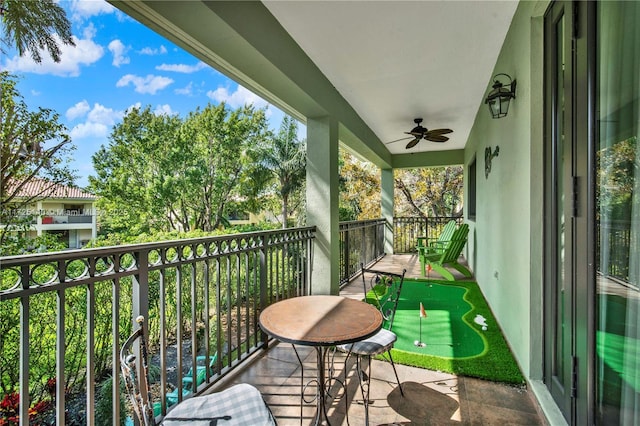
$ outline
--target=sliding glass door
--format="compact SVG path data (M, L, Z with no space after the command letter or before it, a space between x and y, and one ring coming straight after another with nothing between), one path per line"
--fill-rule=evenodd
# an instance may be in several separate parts
M551 5L545 16L545 135L545 383L568 423L576 425L588 424L621 426L640 425L640 143L640 1L566 2L558 1Z
M640 134L640 2L605 2L598 3L597 14L597 127L595 157L596 171L596 326L595 333L596 387L596 423L603 425L640 425L640 145L638 141Z

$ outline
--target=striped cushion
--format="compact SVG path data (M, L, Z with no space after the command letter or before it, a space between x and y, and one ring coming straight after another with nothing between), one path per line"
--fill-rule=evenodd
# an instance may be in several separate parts
M339 345L337 348L342 351L348 353L350 349L352 354L370 356L374 356L388 351L392 348L394 343L397 339L397 336L392 332L385 329L382 329L373 336L367 339L353 343Z
M220 392L186 399L167 414L162 423L166 426L181 426L187 424L194 426L208 426L213 424L218 426L241 425L262 426L277 424L258 390L249 384L239 384Z

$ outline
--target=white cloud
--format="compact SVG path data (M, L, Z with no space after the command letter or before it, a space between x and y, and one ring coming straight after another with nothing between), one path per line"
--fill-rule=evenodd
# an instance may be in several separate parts
M91 0L93 1L81 0L73 0L71 4L71 16L74 21L81 21L90 17L102 14L107 14L115 12L117 9L106 1L99 1Z
M116 87L125 87L132 83L135 87L135 92L143 94L147 93L150 94L155 94L156 92L165 88L174 82L172 79L160 76L148 75L145 77L137 76L132 74L128 74L124 76L116 83Z
M177 64L163 64L155 67L158 70L165 71L169 71L183 73L191 73L196 72L202 69L207 68L207 65L203 62L199 62L195 65Z
M115 123L123 118L124 114L122 111L113 110L102 105L96 103L88 115L88 119L89 121L102 123L111 126L115 124Z
M31 95L34 96L40 96L41 94L42 93L36 90L32 89L31 91Z
M90 109L89 103L85 100L77 103L66 111L66 116L68 120L73 120L77 118L85 115Z
M82 31L84 40L85 39L93 39L97 33L97 30L94 25L91 21Z
M29 72L37 74L49 74L66 77L77 77L80 73L81 66L91 65L99 60L104 55L104 49L99 45L93 42L92 38L79 39L73 36L76 47L62 44L57 36L55 36L61 49L60 62L55 63L47 51L41 52L42 60L40 64L34 62L29 55L22 56L15 56L7 61L5 65L6 70L13 72Z
M171 108L169 104L165 104L163 105L158 105L155 110L154 113L156 116L161 115L166 115L170 116L175 115L178 113L174 111Z
M224 102L232 108L238 108L248 104L253 104L254 107L261 108L269 105L264 99L263 99L238 84L237 91L230 93L227 88L220 87L214 91L207 92L208 97L218 102Z
M182 95L191 96L193 93L193 82L189 82L189 84L183 88L175 89L174 92L175 94Z
M73 140L88 138L93 137L106 137L108 134L108 127L101 123L95 123L87 122L76 125L70 132L70 135Z
M120 40L116 39L109 43L108 47L109 51L113 54L113 58L112 65L118 67L123 64L127 64L130 63L130 58L126 54L129 48L123 44Z
M154 49L150 47L146 47L139 51L140 54L145 55L150 55L150 56L166 54L167 50L165 46L161 45L158 49Z
M69 116L69 111L76 109L82 111L82 115L87 117L86 121L75 126L70 130L70 135L74 140L93 137L98 138L106 138L111 128L124 117L124 112L111 109L97 103L89 111L89 106L86 100L78 103L67 111L67 116Z

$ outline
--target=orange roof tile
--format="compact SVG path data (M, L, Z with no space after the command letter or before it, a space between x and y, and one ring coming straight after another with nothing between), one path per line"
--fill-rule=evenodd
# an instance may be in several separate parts
M65 198L95 200L96 196L77 187L72 187L54 183L40 178L33 178L22 187L17 195L19 197L32 197L57 198ZM15 186L15 182L10 182L9 184L10 188Z

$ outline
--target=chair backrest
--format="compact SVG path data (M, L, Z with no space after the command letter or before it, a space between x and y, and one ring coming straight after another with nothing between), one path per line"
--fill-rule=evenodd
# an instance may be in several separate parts
M144 322L144 317L140 316L135 319L139 326L128 338L123 345L120 351L120 366L127 394L141 425L148 426L153 426L156 424L152 405L150 404L151 398L149 382L148 355Z
M469 230L468 224L461 224L454 232L441 257L439 261L443 264L457 261L466 243Z
M391 331L394 319L406 271L404 268L401 274L373 269L367 269L361 263L362 276L365 301L374 305L379 309L382 314L385 321L386 328ZM364 274L372 274L368 281ZM367 280L369 284L367 287Z
M450 221L446 223L437 239L437 241L441 243L444 242L451 240L454 232L455 232L457 225L456 221L454 220L450 220Z

